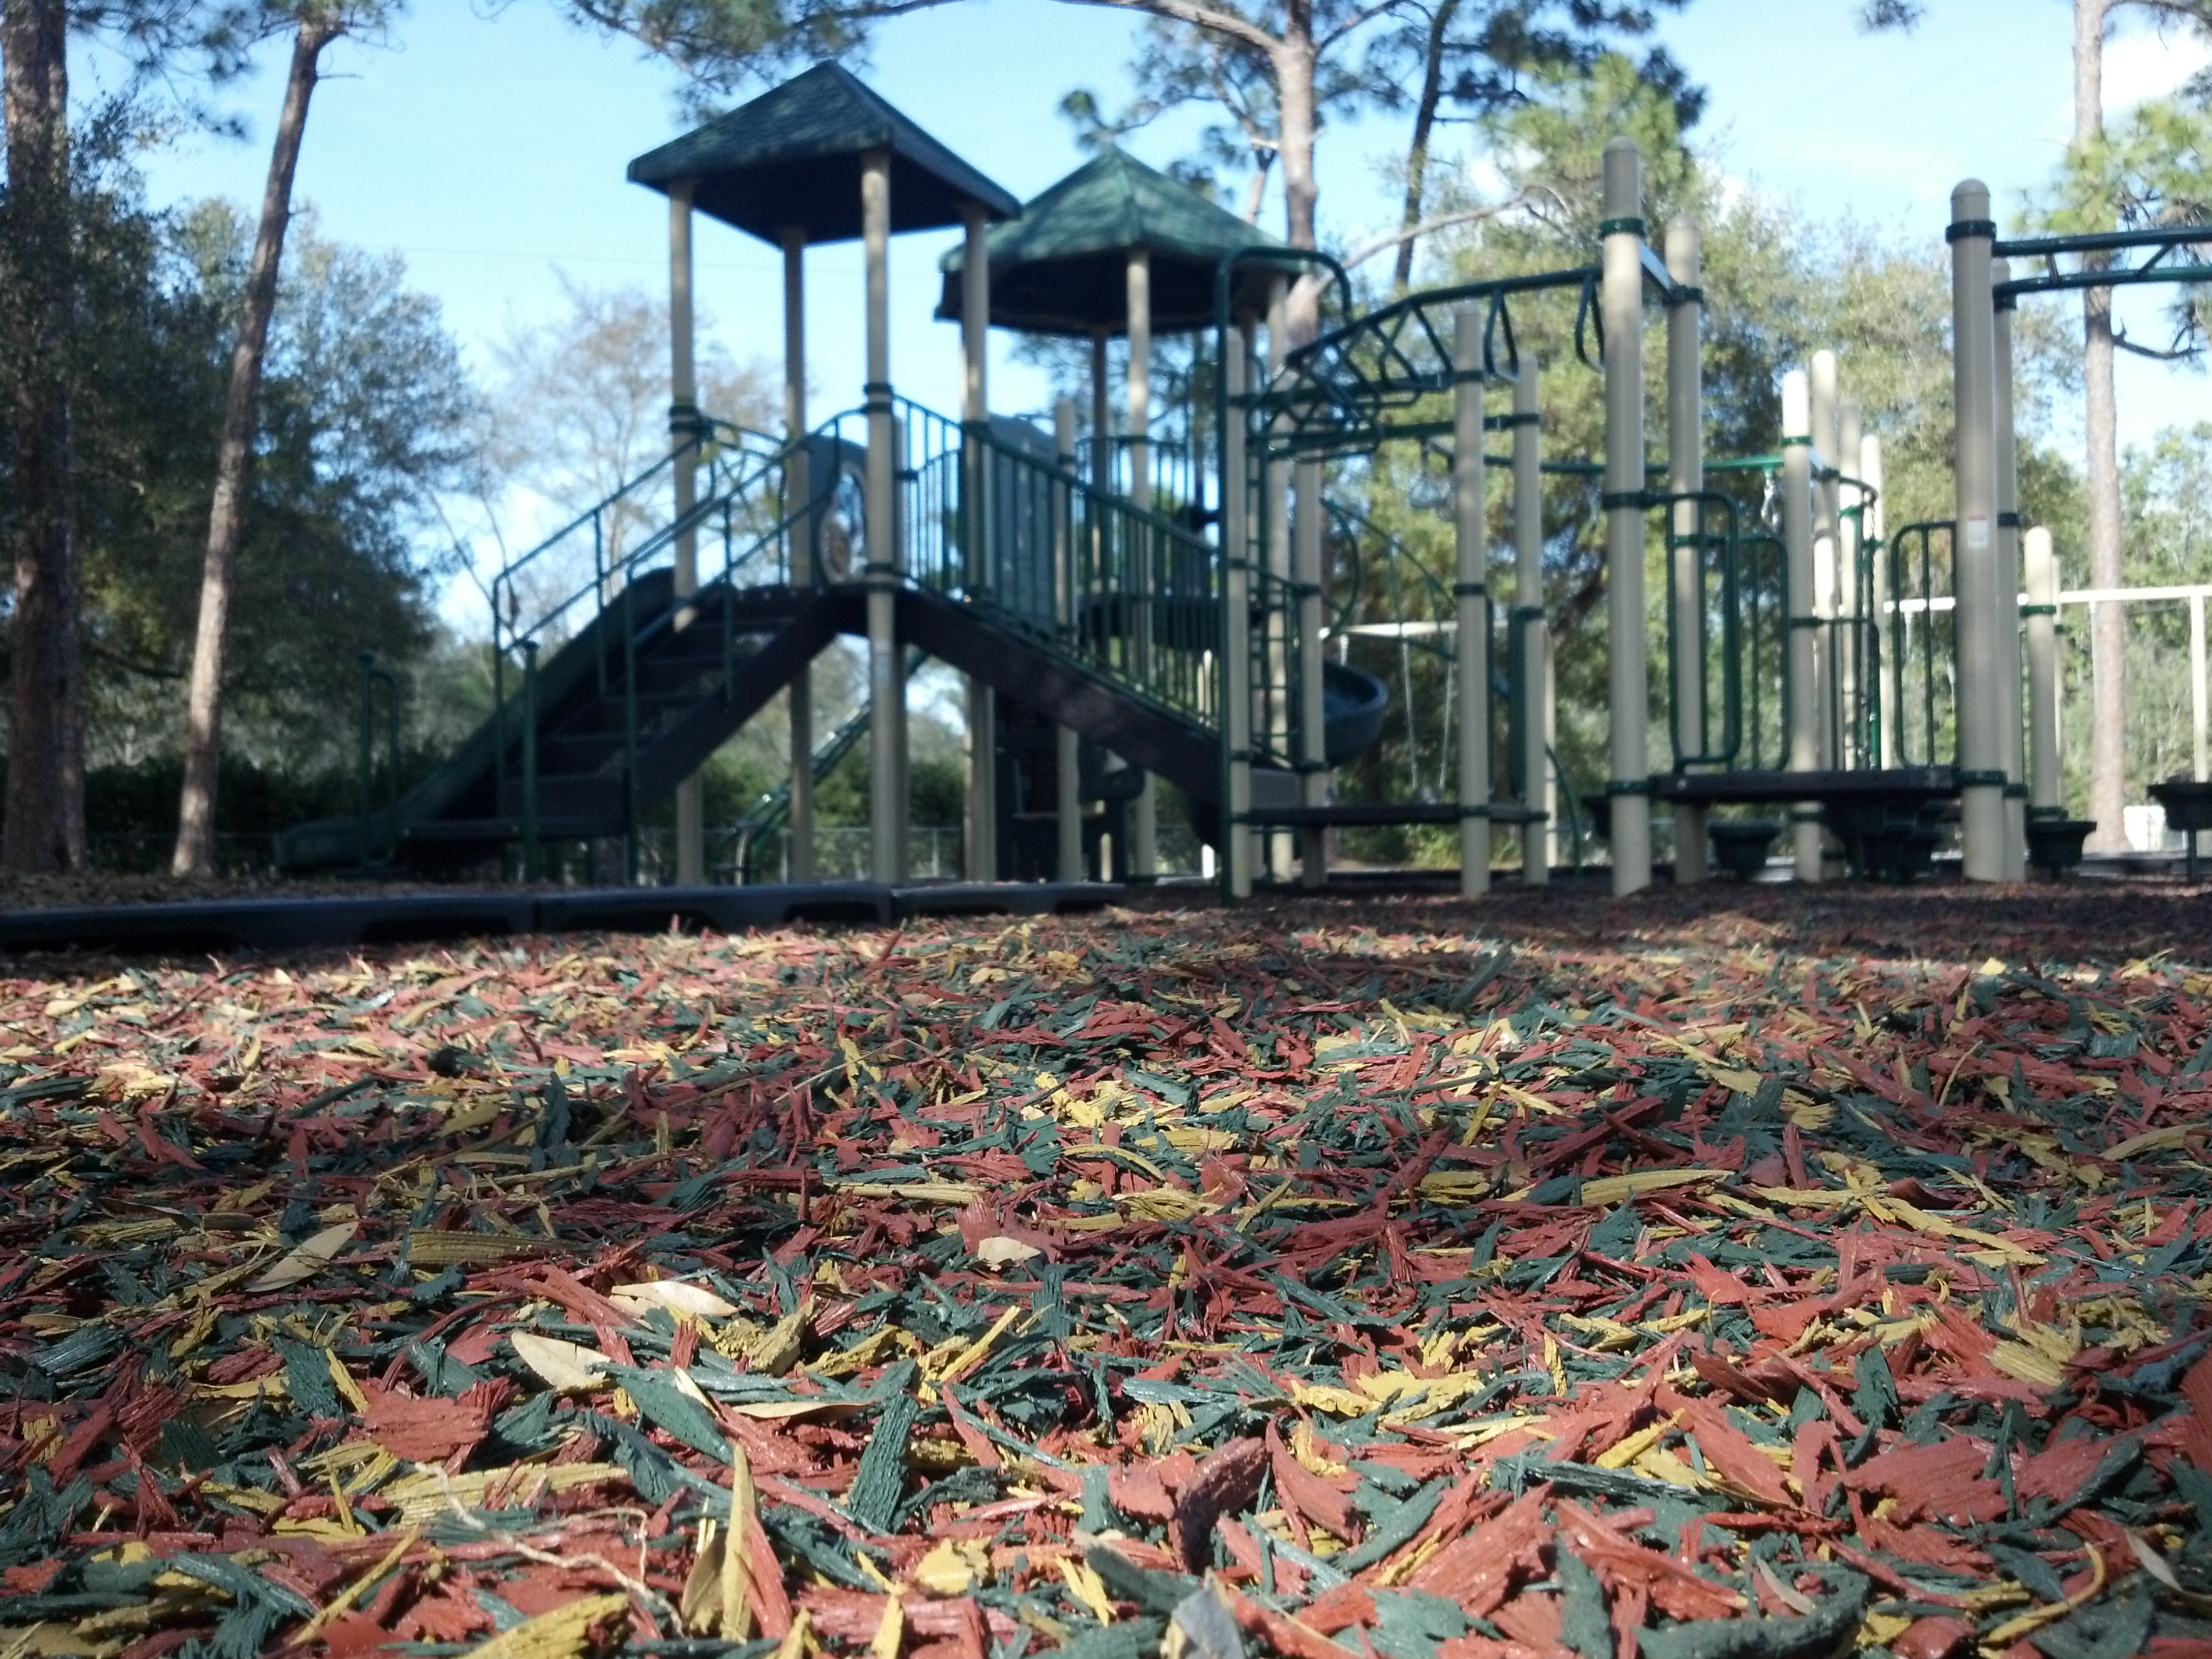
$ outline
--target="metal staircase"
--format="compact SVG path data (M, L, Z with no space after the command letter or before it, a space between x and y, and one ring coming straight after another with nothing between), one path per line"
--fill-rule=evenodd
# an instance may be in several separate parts
M1200 834L1211 836L1221 786L1221 744L1212 703L1220 623L1216 553L1188 524L1090 483L1017 422L974 431L903 400L896 405L896 505L890 526L869 526L861 510L865 413L852 410L791 446L718 426L697 434L703 481L696 507L625 548L620 531L651 523L674 456L663 460L507 567L494 584L495 709L431 775L386 807L297 826L279 840L279 864L292 872L368 865L453 874L519 848L529 874L543 842L623 838L634 876L643 817L839 635L863 633L871 580L891 586L900 639L1184 791ZM1278 756L1255 768L1262 798L1292 799L1297 778ZM697 547L698 587L678 597L672 574L679 544ZM877 571L867 541L887 528L896 574Z

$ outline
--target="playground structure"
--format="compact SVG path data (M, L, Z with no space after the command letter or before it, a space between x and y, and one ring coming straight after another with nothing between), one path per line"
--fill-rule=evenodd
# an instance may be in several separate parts
M1968 879L2019 879L2032 834L2065 823L2058 772L2055 571L2045 532L2021 536L2011 409L2010 309L2022 294L2212 275L2160 261L2205 230L1998 241L1984 186L1962 184L1952 203L1957 441L1954 520L1886 527L1879 445L1826 351L1784 379L1780 453L1708 460L1702 451L1700 251L1695 226L1678 221L1650 246L1634 145L1607 147L1597 259L1587 265L1419 292L1354 316L1347 276L1325 255L1285 247L1119 152L1106 153L1023 207L841 69L820 66L630 165L671 206L672 450L659 463L503 570L493 586L497 711L443 768L404 798L289 832L279 856L293 868L385 863L453 872L510 853L525 880L542 878L550 846L620 841L633 882L646 811L672 797L676 881L696 884L710 866L696 772L717 745L787 690L790 781L740 829L787 830L789 880L812 878L815 781L865 739L870 773L869 875L881 884L908 876L906 682L923 654L963 675L968 726L965 873L971 881L1156 875L1159 779L1176 784L1232 899L1263 881L1326 883L1331 830L1381 824L1456 827L1463 892L1488 888L1498 825L1517 830L1523 880L1542 883L1586 811L1608 842L1616 894L1653 879L1653 803L1672 808L1676 882L1761 862L1779 826L1715 809L1784 810L1796 878L1909 874L1926 863L1954 801ZM779 246L785 258L785 433L730 428L697 409L692 348L691 234L701 213ZM1542 564L1546 473L1601 474L1608 624L1607 777L1584 804L1560 773ZM893 234L959 225L939 314L960 325L965 379L957 421L894 392L887 296ZM865 402L817 425L806 410L805 250L857 236L866 252ZM1449 584L1326 487L1390 443L1416 443L1448 473L1455 562ZM1575 357L1604 379L1602 465L1542 455L1542 373L1516 343L1515 309L1550 294L1575 301ZM1089 443L1063 403L1050 429L991 414L984 344L992 325L1090 343ZM817 744L808 669L840 633L867 641L866 706ZM1646 456L1643 338L1655 299L1668 331L1663 489ZM1338 777L1395 720L1407 732L1407 787L1348 799ZM1662 530L1665 659L1659 744L1653 744L1645 566L1654 514ZM1152 404L1154 339L1194 336L1194 392L1164 422ZM1486 514L1490 465L1509 470L1512 590L1501 607ZM1127 438L1111 435L1107 343L1127 340ZM2058 258L2140 250L2140 266L2061 272ZM1778 524L1714 479L1764 477ZM538 578L589 551L589 577L546 594Z

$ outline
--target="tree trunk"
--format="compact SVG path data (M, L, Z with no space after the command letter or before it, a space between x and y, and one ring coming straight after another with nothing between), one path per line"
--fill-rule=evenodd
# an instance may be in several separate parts
M297 33L283 110L275 140L226 400L189 688L184 774L173 873L204 877L212 872L226 629L257 424L258 401L299 151L321 51L343 30L333 21L303 22Z
M8 180L4 246L9 367L12 373L16 531L10 654L10 735L0 864L24 872L74 870L84 864L81 570L74 489L70 362L74 285L67 98L67 15L63 0L0 0L0 60L3 60Z
M1311 0L1292 0L1287 9L1283 35L1273 53L1279 119L1279 153L1284 176L1286 242L1293 248L1316 249L1318 186L1313 168L1317 126L1316 82L1316 54L1312 35ZM1312 339L1317 331L1318 288L1312 276L1302 277L1292 286L1286 314L1290 339L1293 345Z
M2091 586L2116 587L2124 585L2111 289L2088 289L2083 295L2086 464ZM2089 845L2096 850L2125 850L2126 615L2122 605L2093 606L2092 637L2093 690L2088 814L2099 825ZM2075 0L2074 82L2074 143L2078 153L2102 137L2101 80L2104 35L2112 0ZM2094 254L2084 264L2100 263Z
M1274 152L1271 149L1255 149L1253 176L1248 186L1246 203L1243 216L1247 224L1256 224L1261 210L1267 181L1274 160Z
M1444 45L1460 0L1440 0L1431 16L1426 41L1424 75L1408 150L1400 243L1396 257L1393 283L1394 293L1401 294L1409 287L1416 246L1413 233L1420 224L1425 200L1425 178L1433 129L1441 100Z

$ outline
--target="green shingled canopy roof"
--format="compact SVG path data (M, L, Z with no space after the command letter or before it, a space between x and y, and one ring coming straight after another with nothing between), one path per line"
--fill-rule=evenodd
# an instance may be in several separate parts
M860 176L864 155L878 150L890 153L890 221L895 234L958 224L967 204L980 204L991 219L1009 219L1020 210L1016 198L961 159L842 67L825 63L630 162L628 178L665 192L678 181L695 179L695 209L770 242L781 243L786 228L799 227L809 244L850 240L861 235Z
M1208 327L1213 320L1215 275L1224 257L1241 248L1279 246L1279 240L1118 149L1107 149L1025 204L1019 218L988 232L991 323L1025 331L1081 336L1127 332L1127 256L1134 248L1150 249L1152 325L1157 334ZM961 317L963 250L956 249L942 261L945 279L937 316L950 320ZM1263 304L1266 275L1255 272L1240 283L1239 307Z

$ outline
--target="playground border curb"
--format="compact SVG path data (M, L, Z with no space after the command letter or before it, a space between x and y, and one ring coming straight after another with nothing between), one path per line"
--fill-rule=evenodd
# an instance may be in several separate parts
M866 881L794 884L622 888L538 893L485 890L377 896L334 896L182 901L124 905L61 907L0 913L0 954L90 950L163 953L374 945L500 935L576 932L656 933L675 928L733 933L801 923L887 926L912 918L958 915L1036 915L1095 910L1122 898L1125 889L1108 883L964 883L891 886Z

